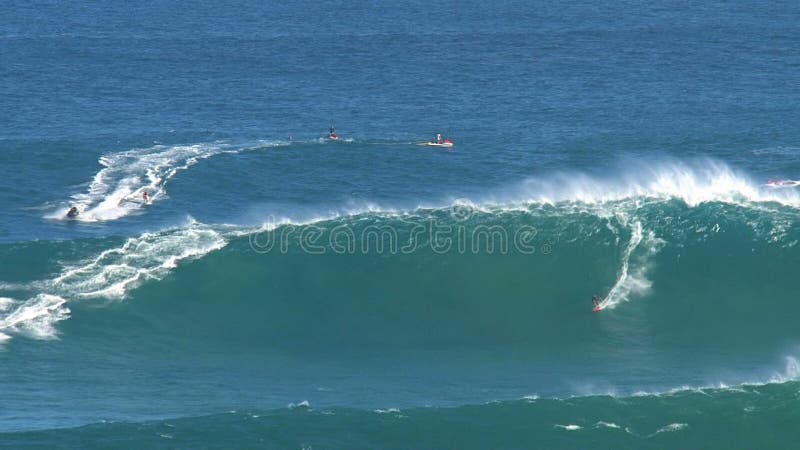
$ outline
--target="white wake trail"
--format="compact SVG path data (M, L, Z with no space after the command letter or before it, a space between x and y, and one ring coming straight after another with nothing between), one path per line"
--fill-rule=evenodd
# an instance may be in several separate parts
M188 169L200 161L221 154L233 154L245 151L279 146L288 144L281 142L262 141L246 145L235 145L223 142L170 146L158 145L148 148L135 149L104 155L97 161L103 168L96 173L85 192L73 195L68 205L62 207L46 216L51 219L64 219L70 206L76 206L80 212L75 220L87 222L110 221L118 219L140 210L145 204L143 195L146 191L149 196L149 203L155 203L166 198L166 184L179 172Z
M133 289L150 280L161 280L183 261L196 259L226 246L228 241L223 234L205 225L193 221L187 226L143 235L128 239L120 246L103 251L93 257L83 261L64 265L60 273L50 279L35 281L27 283L0 284L0 291L23 292L31 297L23 301L8 297L0 297L0 344L10 339L12 335L21 335L35 339L52 339L57 337L56 323L69 317L68 303L88 299L122 299Z
M619 274L615 283L606 296L599 304L599 309L613 309L619 304L630 300L633 295L642 295L650 289L651 283L646 276L649 268L649 257L657 252L663 242L651 232L644 232L640 221L635 221L631 227L631 236L622 256ZM642 244L643 240L646 246L645 253L641 257L635 267L631 270L631 259L636 249Z

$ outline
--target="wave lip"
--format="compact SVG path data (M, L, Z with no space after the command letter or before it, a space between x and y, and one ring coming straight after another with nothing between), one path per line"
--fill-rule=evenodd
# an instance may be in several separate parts
M584 173L561 173L554 176L527 180L518 189L518 199L533 203L555 204L563 202L573 202L595 204L642 198L669 199L679 199L689 206L695 206L709 202L719 202L736 204L774 202L787 206L800 207L800 194L792 189L770 189L767 185L755 182L749 176L720 162L708 159L689 162L669 161L654 163L637 161L629 163L623 168L617 169L615 174L607 176L594 176Z

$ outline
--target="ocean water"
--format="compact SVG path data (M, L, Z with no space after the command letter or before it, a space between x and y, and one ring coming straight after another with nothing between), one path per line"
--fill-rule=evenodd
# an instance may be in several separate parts
M9 1L2 4L0 44L0 448L564 448L793 448L800 437L800 309L796 299L800 233L800 5L792 2L449 2L223 2L119 4ZM452 150L418 146L438 133L456 142ZM592 312L592 295L603 297L600 313ZM75 221L64 217L71 205L81 210ZM341 140L324 138L333 122ZM148 206L139 200L146 189L153 198Z

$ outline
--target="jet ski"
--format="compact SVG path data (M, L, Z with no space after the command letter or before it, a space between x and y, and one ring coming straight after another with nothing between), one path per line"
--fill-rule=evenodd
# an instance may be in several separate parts
M421 145L433 147L440 147L449 148L454 146L454 145L450 140L446 139L441 142L428 142L420 144Z
M435 141L432 141L419 144L419 145L435 147L440 147L449 148L454 146L453 142L449 139L443 139L441 134L437 134Z
M335 141L339 140L339 138L335 131L335 128L333 123L332 122L329 128L329 132L328 139Z

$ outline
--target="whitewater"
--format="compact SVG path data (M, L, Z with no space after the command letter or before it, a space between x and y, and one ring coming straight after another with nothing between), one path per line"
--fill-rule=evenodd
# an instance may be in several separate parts
M792 448L798 438L800 380L797 287L800 198L800 62L796 4L708 3L459 3L411 0L399 8L378 3L198 4L180 10L159 1L133 4L26 3L10 0L0 28L0 229L0 448L193 448L510 448L530 449ZM440 134L454 144L450 149L423 146ZM327 139L333 125L340 140Z
M639 163L615 183L583 173L563 174L499 187L496 194L474 198L442 199L437 206L419 206L408 209L371 204L363 209L347 209L352 205L332 205L309 215L315 219L269 216L262 222L205 224L188 217L183 224L135 236L89 239L92 250L62 261L44 278L26 281L1 280L3 300L0 328L5 345L14 337L46 340L59 339L59 322L69 320L72 305L113 306L113 302L125 302L137 289L183 273L195 260L222 258L221 274L244 253L263 256L267 262L282 257L312 264L315 256L329 254L351 256L354 268L378 258L418 258L418 265L441 252L433 226L453 231L447 238L454 241L442 258L506 258L505 266L548 273L571 272L565 280L582 278L577 248L583 248L583 259L594 260L594 251L603 265L583 268L586 280L566 289L553 285L541 297L537 275L522 285L514 297L531 296L547 314L529 321L528 326L544 320L573 321L556 307L571 313L589 309L587 300L595 292L603 297L601 322L623 320L615 315L639 315L659 304L678 308L681 302L655 290L672 260L697 257L688 264L716 264L715 251L723 258L730 250L715 250L720 241L746 242L765 257L764 265L780 265L782 252L791 251L798 239L795 225L797 193L793 190L768 189L723 163L705 159L686 162L671 160L655 163ZM102 160L129 160L116 166L117 173L160 172L175 174L192 166L174 155L186 149L210 148L209 143L168 147L160 146L104 156ZM686 378L686 382L736 384L755 374L758 370L712 379ZM629 394L655 385L605 380L606 389ZM119 189L109 189L105 196L97 193L94 202L102 205L119 196ZM216 143L230 154L255 147L232 148ZM494 269L479 260L477 265L492 274ZM108 167L103 167L93 179L104 178ZM360 316L355 304L344 309ZM274 240L281 242L266 249L262 244ZM307 238L315 234L313 252ZM344 298L361 294L345 290ZM342 236L354 238L353 242L340 242ZM286 277L279 271L266 277ZM693 254L695 248L712 255ZM522 333L545 338L545 333ZM255 148L272 149L272 144ZM474 324L462 324L468 331ZM529 241L515 239L521 234ZM569 393L555 389L552 394ZM668 390L675 386L657 385ZM380 234L389 229L395 234Z

